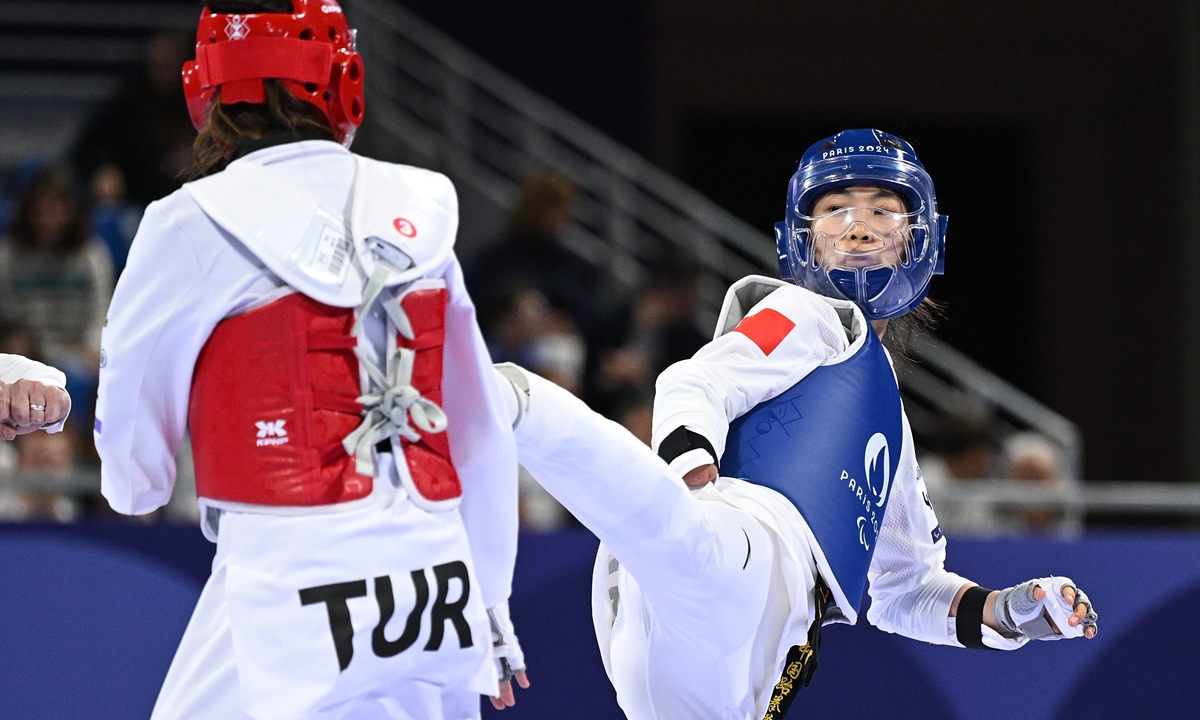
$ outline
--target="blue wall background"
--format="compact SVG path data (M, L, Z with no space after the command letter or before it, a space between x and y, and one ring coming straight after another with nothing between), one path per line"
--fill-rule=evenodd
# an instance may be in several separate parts
M1193 609L1200 603L1200 536L1105 534L1070 543L1045 540L951 541L948 567L985 585L998 588L1054 571L1073 576L1098 604L1102 630L1097 640L1033 644L1016 653L984 652L929 646L878 631L866 624L828 628L814 685L797 698L795 717L858 718L865 714L933 720L1128 718L1199 718L1200 632ZM61 526L0 525L0 717L6 720L81 717L96 720L146 718L206 576L214 549L195 529L165 526L93 525ZM602 668L591 629L588 588L596 540L586 532L523 536L511 609L526 651L534 688L521 694L518 705L500 715L487 706L483 715L514 720L542 718L617 719L622 717Z

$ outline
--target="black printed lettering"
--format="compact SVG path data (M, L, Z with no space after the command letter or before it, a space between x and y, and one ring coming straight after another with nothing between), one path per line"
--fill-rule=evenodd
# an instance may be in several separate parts
M433 567L438 589L437 596L431 610L431 632L430 637L424 649L428 651L435 651L439 649L443 639L445 622L450 621L457 632L460 648L472 647L473 643L471 632L463 613L469 597L470 587L467 567L462 561L454 561ZM457 578L461 585L461 593L453 603L447 603L450 581Z
M380 612L380 620L372 635L372 648L375 655L381 658L390 658L406 650L414 644L420 632L421 618L429 599L429 587L423 568L410 572L416 595L414 606L408 616L402 633L396 641L386 640L385 628L394 613L395 604L390 577L382 576L375 579L375 593Z
M353 629L347 599L367 596L367 587L365 579L308 588L299 591L302 606L320 603L326 603L331 631L340 668L343 672L349 665L353 656Z

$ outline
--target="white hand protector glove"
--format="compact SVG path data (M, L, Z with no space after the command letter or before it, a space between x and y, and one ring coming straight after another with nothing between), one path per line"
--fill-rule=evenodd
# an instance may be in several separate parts
M494 658L496 663L499 683L503 683L510 680L515 674L525 672L526 668L523 654L510 619L508 603L506 601L487 611L491 627Z
M1084 636L1087 628L1096 628L1098 616L1085 593L1077 588L1070 578L1056 576L1031 580L1000 592L995 601L995 620L1007 633L1040 640L1055 640ZM1086 616L1073 628L1068 621L1080 605L1086 607ZM1038 586L1046 591L1041 600L1034 599L1034 590ZM1064 599L1064 592L1068 588L1074 593L1074 603Z

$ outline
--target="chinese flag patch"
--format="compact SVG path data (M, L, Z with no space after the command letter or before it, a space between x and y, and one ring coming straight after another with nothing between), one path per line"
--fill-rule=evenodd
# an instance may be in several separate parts
M795 326L793 322L777 311L768 308L746 317L734 328L734 332L738 332L744 335L757 345L765 355L770 355Z

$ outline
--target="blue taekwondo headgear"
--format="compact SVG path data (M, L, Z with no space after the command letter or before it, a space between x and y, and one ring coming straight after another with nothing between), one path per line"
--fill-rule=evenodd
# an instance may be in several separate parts
M786 220L775 225L780 277L824 296L849 299L859 306L868 320L888 319L907 313L925 299L932 276L943 274L947 217L938 214L933 183L911 146L899 137L873 129L851 129L818 142L807 150L789 184ZM845 207L815 218L811 212L818 196L830 190L850 186L877 186L898 192L907 204L906 212L900 213L874 208Z

